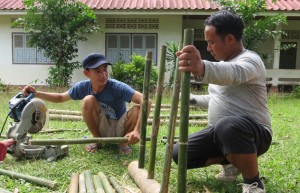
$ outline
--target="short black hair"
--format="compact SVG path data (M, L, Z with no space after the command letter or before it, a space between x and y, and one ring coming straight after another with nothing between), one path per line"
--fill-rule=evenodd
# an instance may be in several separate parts
M223 38L224 37L229 34L232 34L239 42L242 38L244 26L243 22L240 16L235 13L231 12L227 10L221 10L213 14L205 20L204 25L205 26L214 26L216 29L216 33Z

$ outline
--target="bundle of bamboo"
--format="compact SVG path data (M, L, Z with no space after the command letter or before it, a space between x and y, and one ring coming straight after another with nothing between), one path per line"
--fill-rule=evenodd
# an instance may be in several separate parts
M111 176L107 177L103 172L98 172L98 174L93 175L90 170L87 170L81 173L74 173L71 175L71 179L68 191L70 193L114 193L112 192L120 193L124 193L124 191L122 187L113 176Z

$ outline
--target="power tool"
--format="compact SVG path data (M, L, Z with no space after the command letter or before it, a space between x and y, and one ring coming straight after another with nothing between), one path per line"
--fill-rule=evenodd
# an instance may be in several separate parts
M34 93L31 93L27 96L25 96L21 93L19 93L9 101L9 105L10 111L8 115L10 117L14 120L14 124L9 127L6 137L14 140L14 144L7 149L7 152L18 159L21 158L44 158L49 161L53 161L60 157L68 154L69 150L67 145L59 146L61 145L50 145L46 146L28 145L27 141L32 137L27 133L33 134L38 133L45 126L47 112L47 108L43 100L35 98Z

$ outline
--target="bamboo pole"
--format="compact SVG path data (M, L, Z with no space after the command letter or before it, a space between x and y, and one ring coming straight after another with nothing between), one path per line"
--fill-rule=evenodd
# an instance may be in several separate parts
M85 181L87 193L96 193L93 181L92 175L90 170L88 170L84 172L85 177Z
M151 51L147 51L146 56L146 63L144 73L143 95L142 111L141 118L140 138L139 158L139 163L138 167L140 168L144 168L145 156L146 137L147 119L148 113L149 95L150 77L151 73L152 57L152 53Z
M154 176L155 162L156 156L157 142L157 138L159 130L160 120L160 112L162 97L163 92L164 76L165 68L166 56L166 52L167 48L164 44L161 48L160 64L159 71L157 87L155 104L154 111L152 126L151 144L150 153L149 165L148 172L148 178L153 180Z
M33 145L62 145L75 144L79 144L98 143L124 143L128 142L128 138L126 137L100 137L98 138L87 138L69 139L30 139L28 140L28 144Z
M128 142L128 138L126 137L100 137L98 138L87 138L69 139L29 139L28 142L29 145L60 145L79 144L98 143L107 144L111 144L124 143ZM146 141L150 141L150 137L146 137Z
M109 179L110 182L114 188L117 193L124 193L122 186L121 186L113 176L110 176Z
M79 185L79 174L77 173L72 173L71 178L71 179L69 187L68 193L78 193Z
M33 176L26 175L10 171L2 169L0 169L0 175L6 175L12 178L21 179L40 185L48 187L52 189L55 189L57 185L57 183L56 182L41 178L40 178Z
M103 187L105 191L105 193L113 193L113 189L110 184L106 176L103 172L99 172L98 175L100 177Z
M79 178L79 193L86 193L86 190L85 177L84 173L80 173Z
M190 86L190 80L191 76L190 72L186 72L184 73L183 74L183 78L181 86L181 102L180 121L179 142L178 166L178 175L177 192L180 193L186 193L186 185L187 163L187 148L189 121L189 108ZM194 30L192 29L185 29L184 32L184 46L193 44Z
M167 193L168 191L169 178L171 169L171 165L173 152L174 139L175 133L177 115L179 99L180 88L181 78L181 74L179 70L178 69L178 59L176 62L176 70L174 71L174 75L173 92L171 104L171 107L168 131L167 142L165 152L165 158L163 174L162 183L160 191L160 193ZM182 42L179 46L179 50L181 50L183 46Z
M99 176L98 175L94 175L92 176L93 178L94 186L96 190L96 193L105 193L101 180Z

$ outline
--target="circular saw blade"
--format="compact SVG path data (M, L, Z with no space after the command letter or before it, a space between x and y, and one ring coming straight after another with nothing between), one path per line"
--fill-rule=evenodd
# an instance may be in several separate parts
M37 133L44 127L46 120L46 116L47 109L43 101L38 99L33 99L32 101L35 107L35 112L32 114L32 118L31 123L32 121L32 127L27 131L32 134Z

